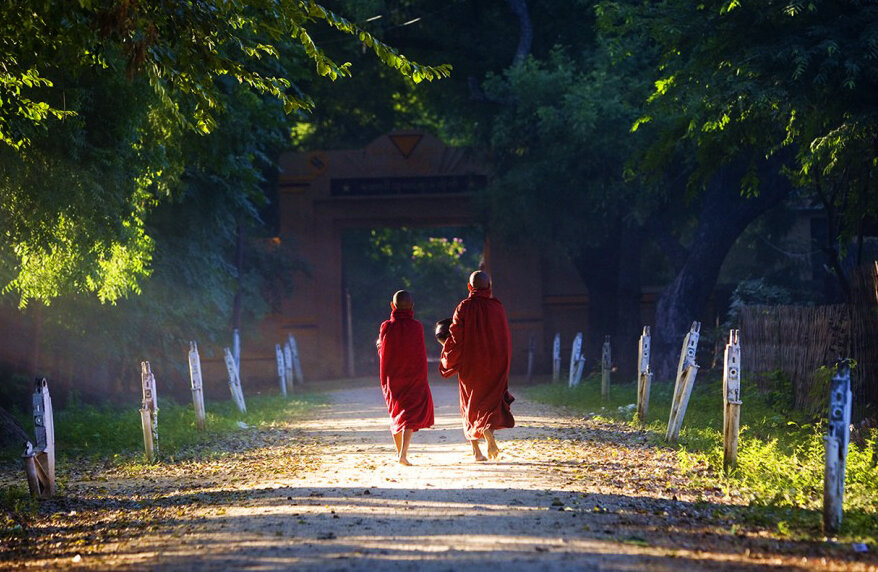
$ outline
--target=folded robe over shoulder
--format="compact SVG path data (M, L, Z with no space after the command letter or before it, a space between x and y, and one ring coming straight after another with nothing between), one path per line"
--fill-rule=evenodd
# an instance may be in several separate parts
M397 310L392 311L390 319L381 324L379 333L380 382L391 419L391 430L394 434L406 429L415 431L433 426L434 420L434 407L431 393L427 379L427 365L423 326L413 318L413 310Z
M466 438L471 441L481 438L485 429L495 430L514 427L514 419L509 406L513 399L508 391L508 381L511 349L510 333L505 312L500 301L492 297L490 289L473 291L458 305L453 316L448 338L445 343L440 358L440 374L446 378L458 373L460 408Z

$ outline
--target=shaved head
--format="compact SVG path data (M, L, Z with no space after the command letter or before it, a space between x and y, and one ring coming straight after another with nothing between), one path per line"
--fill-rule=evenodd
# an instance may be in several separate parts
M479 270L472 273L469 278L469 285L475 290L485 290L491 288L491 281L490 277L486 272Z
M413 307L413 302L412 297L410 293L404 290L400 290L395 292L392 299L392 303L396 309L405 310L411 310Z

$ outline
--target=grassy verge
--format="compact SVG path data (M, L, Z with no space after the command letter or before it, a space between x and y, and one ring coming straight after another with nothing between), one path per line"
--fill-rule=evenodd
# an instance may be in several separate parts
M206 402L206 431L197 431L195 427L195 415L191 404L181 404L165 399L159 398L158 426L160 458L173 460L182 458L208 446L220 437L241 429L241 424L256 427L281 423L306 416L322 399L318 394L304 394L285 399L279 396L256 396L246 398L247 413L240 413L232 401ZM108 460L124 462L143 457L143 437L139 410L135 408L115 408L76 404L71 407L53 412L56 442L56 454L60 462L75 459ZM20 450L6 450L2 454L4 461L16 461L21 454ZM33 424L27 419L22 419L23 426L28 427Z
M792 537L820 537L824 466L823 423L811 423L786 411L773 394L762 394L751 384L744 383L737 468L728 475L723 474L722 412L721 379L699 376L691 396L678 442L674 444L683 467L707 463L711 469L707 478L711 485L741 492L750 505L742 511L742 518L775 527L781 534ZM860 444L852 443L848 453L843 525L839 540L875 544L878 539L878 469L874 460L876 432L873 428ZM593 376L572 390L559 383L547 383L529 388L526 394L536 401L568 407L579 413L635 425L636 384L632 383L613 385L609 402L601 406L600 376ZM667 426L673 389L673 383L653 383L645 429L656 445L662 445Z
M206 402L206 431L196 431L192 404L180 404L160 397L158 419L158 463L145 463L140 414L137 408L124 409L78 404L54 411L59 497L64 497L68 490L68 479L75 480L93 471L120 474L140 482L153 482L157 475L179 475L181 471L192 471L211 476L207 479L238 477L232 472L252 468L257 478L269 478L279 472L292 471L304 461L296 455L299 444L294 433L285 432L285 426L291 421L313 415L315 409L325 401L321 394L296 394L287 399L277 396L252 396L247 398L247 412L242 414L231 401ZM36 501L30 497L20 459L22 448L0 452L0 544L6 539L26 539L30 527L40 513L44 516L76 499L65 499L61 505ZM275 444L283 449L282 461L265 462L272 454L262 450ZM100 508L100 495L110 494L105 487L95 489L97 497L88 499L89 510ZM30 429L33 422L23 418L23 426ZM226 458L231 458L233 467L226 471ZM132 494L141 494L137 489L129 487Z

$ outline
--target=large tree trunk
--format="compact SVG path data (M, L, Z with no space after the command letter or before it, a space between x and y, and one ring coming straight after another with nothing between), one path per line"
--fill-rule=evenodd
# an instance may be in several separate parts
M621 378L628 379L635 366L636 356L636 340L640 332L640 230L620 226L620 232L599 247L588 249L573 257L573 262L588 291L588 324L583 343L583 352L587 359L587 367L599 367L601 351L605 336L610 334L613 350L613 361Z
M644 323L641 309L642 293L641 268L641 257L643 237L643 231L640 227L627 229L623 232L620 250L618 310L618 326L612 342L613 361L615 369L614 378L623 381L636 381L638 366L637 360L639 340Z
M775 179L772 186L763 190L756 198L742 197L739 190L740 177L725 170L714 178L704 195L697 226L687 256L675 278L660 296L657 304L652 356L657 379L669 380L674 378L682 341L693 321L707 319L704 313L709 298L715 286L721 268L727 254L744 229L759 216L778 204L788 195L789 185L783 180Z

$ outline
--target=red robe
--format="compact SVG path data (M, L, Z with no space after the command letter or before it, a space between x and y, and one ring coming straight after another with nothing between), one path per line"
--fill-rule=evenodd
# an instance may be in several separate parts
M427 364L423 328L420 322L414 319L412 310L397 310L392 311L391 318L381 324L379 334L380 383L391 420L391 431L395 434L405 429L417 430L431 427L434 422L434 409L431 392L427 380Z
M439 373L446 378L458 373L460 406L465 436L469 441L481 438L485 429L495 430L514 427L514 419L509 407L513 398L508 392L508 382L511 348L510 334L505 311L500 301L492 297L491 290L474 290L457 307L454 312L449 337L445 343L440 358Z

